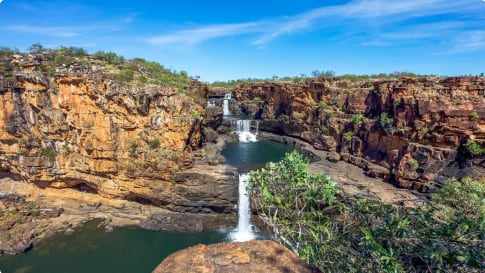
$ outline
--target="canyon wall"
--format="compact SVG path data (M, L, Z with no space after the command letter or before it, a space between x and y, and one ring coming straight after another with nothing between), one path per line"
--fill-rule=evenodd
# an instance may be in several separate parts
M195 151L200 147L202 121L205 114L204 101L200 96L205 86L195 81L191 82L188 90L180 91L172 87L149 84L136 84L115 82L112 71L118 68L94 59L77 60L69 65L59 65L50 74L45 68L55 57L46 53L15 55L10 60L3 60L3 64L13 64L20 68L8 82L1 74L0 82L0 176L34 183L40 188L69 188L84 192L95 193L108 198L128 200L144 204L150 204L177 212L190 212L225 213L234 212L237 180L223 170L213 170L209 173L200 172L205 168L192 168L197 159Z
M259 129L299 138L312 144L315 148L334 152L331 160L344 160L363 168L368 175L397 181L401 187L427 191L450 177L485 177L484 145L485 141L485 77L455 77L453 78L405 78L398 80L371 80L357 83L338 79L309 79L301 83L270 82L266 83L246 83L233 90L233 97L240 102L240 110L256 119L260 119Z

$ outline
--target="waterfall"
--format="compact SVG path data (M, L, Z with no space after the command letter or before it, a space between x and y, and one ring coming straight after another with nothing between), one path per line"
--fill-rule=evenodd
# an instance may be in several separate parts
M207 101L207 106L210 107L216 106L215 105L215 101L210 99Z
M246 173L247 174L239 174L239 184L238 191L239 189L238 210L238 224L235 230L231 232L230 237L232 241L241 242L248 241L256 238L256 235L252 231L250 219L250 211L249 192L247 191L247 187L249 180L250 176Z
M231 115L231 113L229 109L229 99L230 101L232 97L231 93L227 93L224 95L223 106L223 116Z
M239 141L242 142L256 142L257 140L257 133L251 133L250 128L251 130L251 120L234 120L236 121L232 121L232 126L238 135L239 137Z

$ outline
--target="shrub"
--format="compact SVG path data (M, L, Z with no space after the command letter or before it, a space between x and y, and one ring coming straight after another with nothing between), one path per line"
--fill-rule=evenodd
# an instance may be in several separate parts
M114 80L120 82L129 82L133 81L134 77L134 72L131 70L128 69L124 69L113 75Z
M61 54L57 55L56 55L54 59L55 65L59 66L60 65L67 65L73 62L73 58L72 57Z
M150 140L147 141L148 146L152 149L156 149L160 147L160 140L157 138Z
M363 120L363 114L359 113L360 114L354 114L352 117L352 122L357 125L360 125Z
M475 111L473 111L470 113L470 117L473 119L479 119L480 118L479 114Z
M328 135L329 129L326 127L321 127L321 130L322 134L326 135L327 133Z
M24 155L24 156L29 154L29 150L27 149L20 149L18 152L19 155Z
M382 112L380 116L380 124L382 128L391 128L393 126L394 122L394 120L392 116L391 118L387 112Z
M253 100L254 102L259 103L263 100L259 97L254 97Z
M326 176L308 174L307 162L293 152L279 163L271 164L267 168L251 173L250 183L251 195L260 218L271 227L275 239L288 246L304 259L312 265L328 272L465 272L484 272L485 248L483 240L485 217L485 181L463 180L449 179L442 188L432 194L430 203L408 210L367 198L346 200L336 198L336 185Z
M137 140L131 140L129 144L129 153L131 157L136 157L137 155L137 151L138 145L136 141Z
M485 147L484 149L481 145L474 141L473 141L468 144L464 146L467 153L472 157L480 156L485 154Z
M417 160L415 159L411 159L410 161L409 159L409 163L408 161L411 170L414 171L415 171L419 168L419 164Z
M43 147L40 149L41 155L50 159L56 158L54 157L58 154L57 153L54 148L50 147L46 148Z
M345 133L344 133L343 137L346 142L351 141L353 134L354 133L350 131Z

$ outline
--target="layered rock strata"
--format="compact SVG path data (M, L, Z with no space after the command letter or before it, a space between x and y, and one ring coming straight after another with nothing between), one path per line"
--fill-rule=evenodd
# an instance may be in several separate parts
M457 77L455 78L405 78L398 80L371 80L357 83L336 79L310 79L300 83L284 83L280 82L243 84L233 91L233 97L241 103L241 111L256 119L260 119L259 129L299 138L311 144L317 149L335 152L332 160L344 160L363 168L368 175L397 181L401 187L427 191L452 176L461 177L466 176L485 177L485 161L483 155L477 154L473 155L466 149L471 144L483 147L485 143L485 77Z

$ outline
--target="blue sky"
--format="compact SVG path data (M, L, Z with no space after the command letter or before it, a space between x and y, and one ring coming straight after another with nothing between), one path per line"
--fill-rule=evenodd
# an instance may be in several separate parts
M80 46L92 53L98 50L114 51L129 58L138 57L156 61L171 69L187 71L192 76L199 75L203 81L225 80L251 77L294 76L302 73L309 74L314 70L332 70L339 74L351 73L358 74L387 73L398 71L444 75L478 74L485 71L485 0L361 0L345 1L323 0L195 1L189 0L167 1L55 1L44 1L0 0L0 45L17 48L24 51L32 44L38 42L47 47L70 46Z

